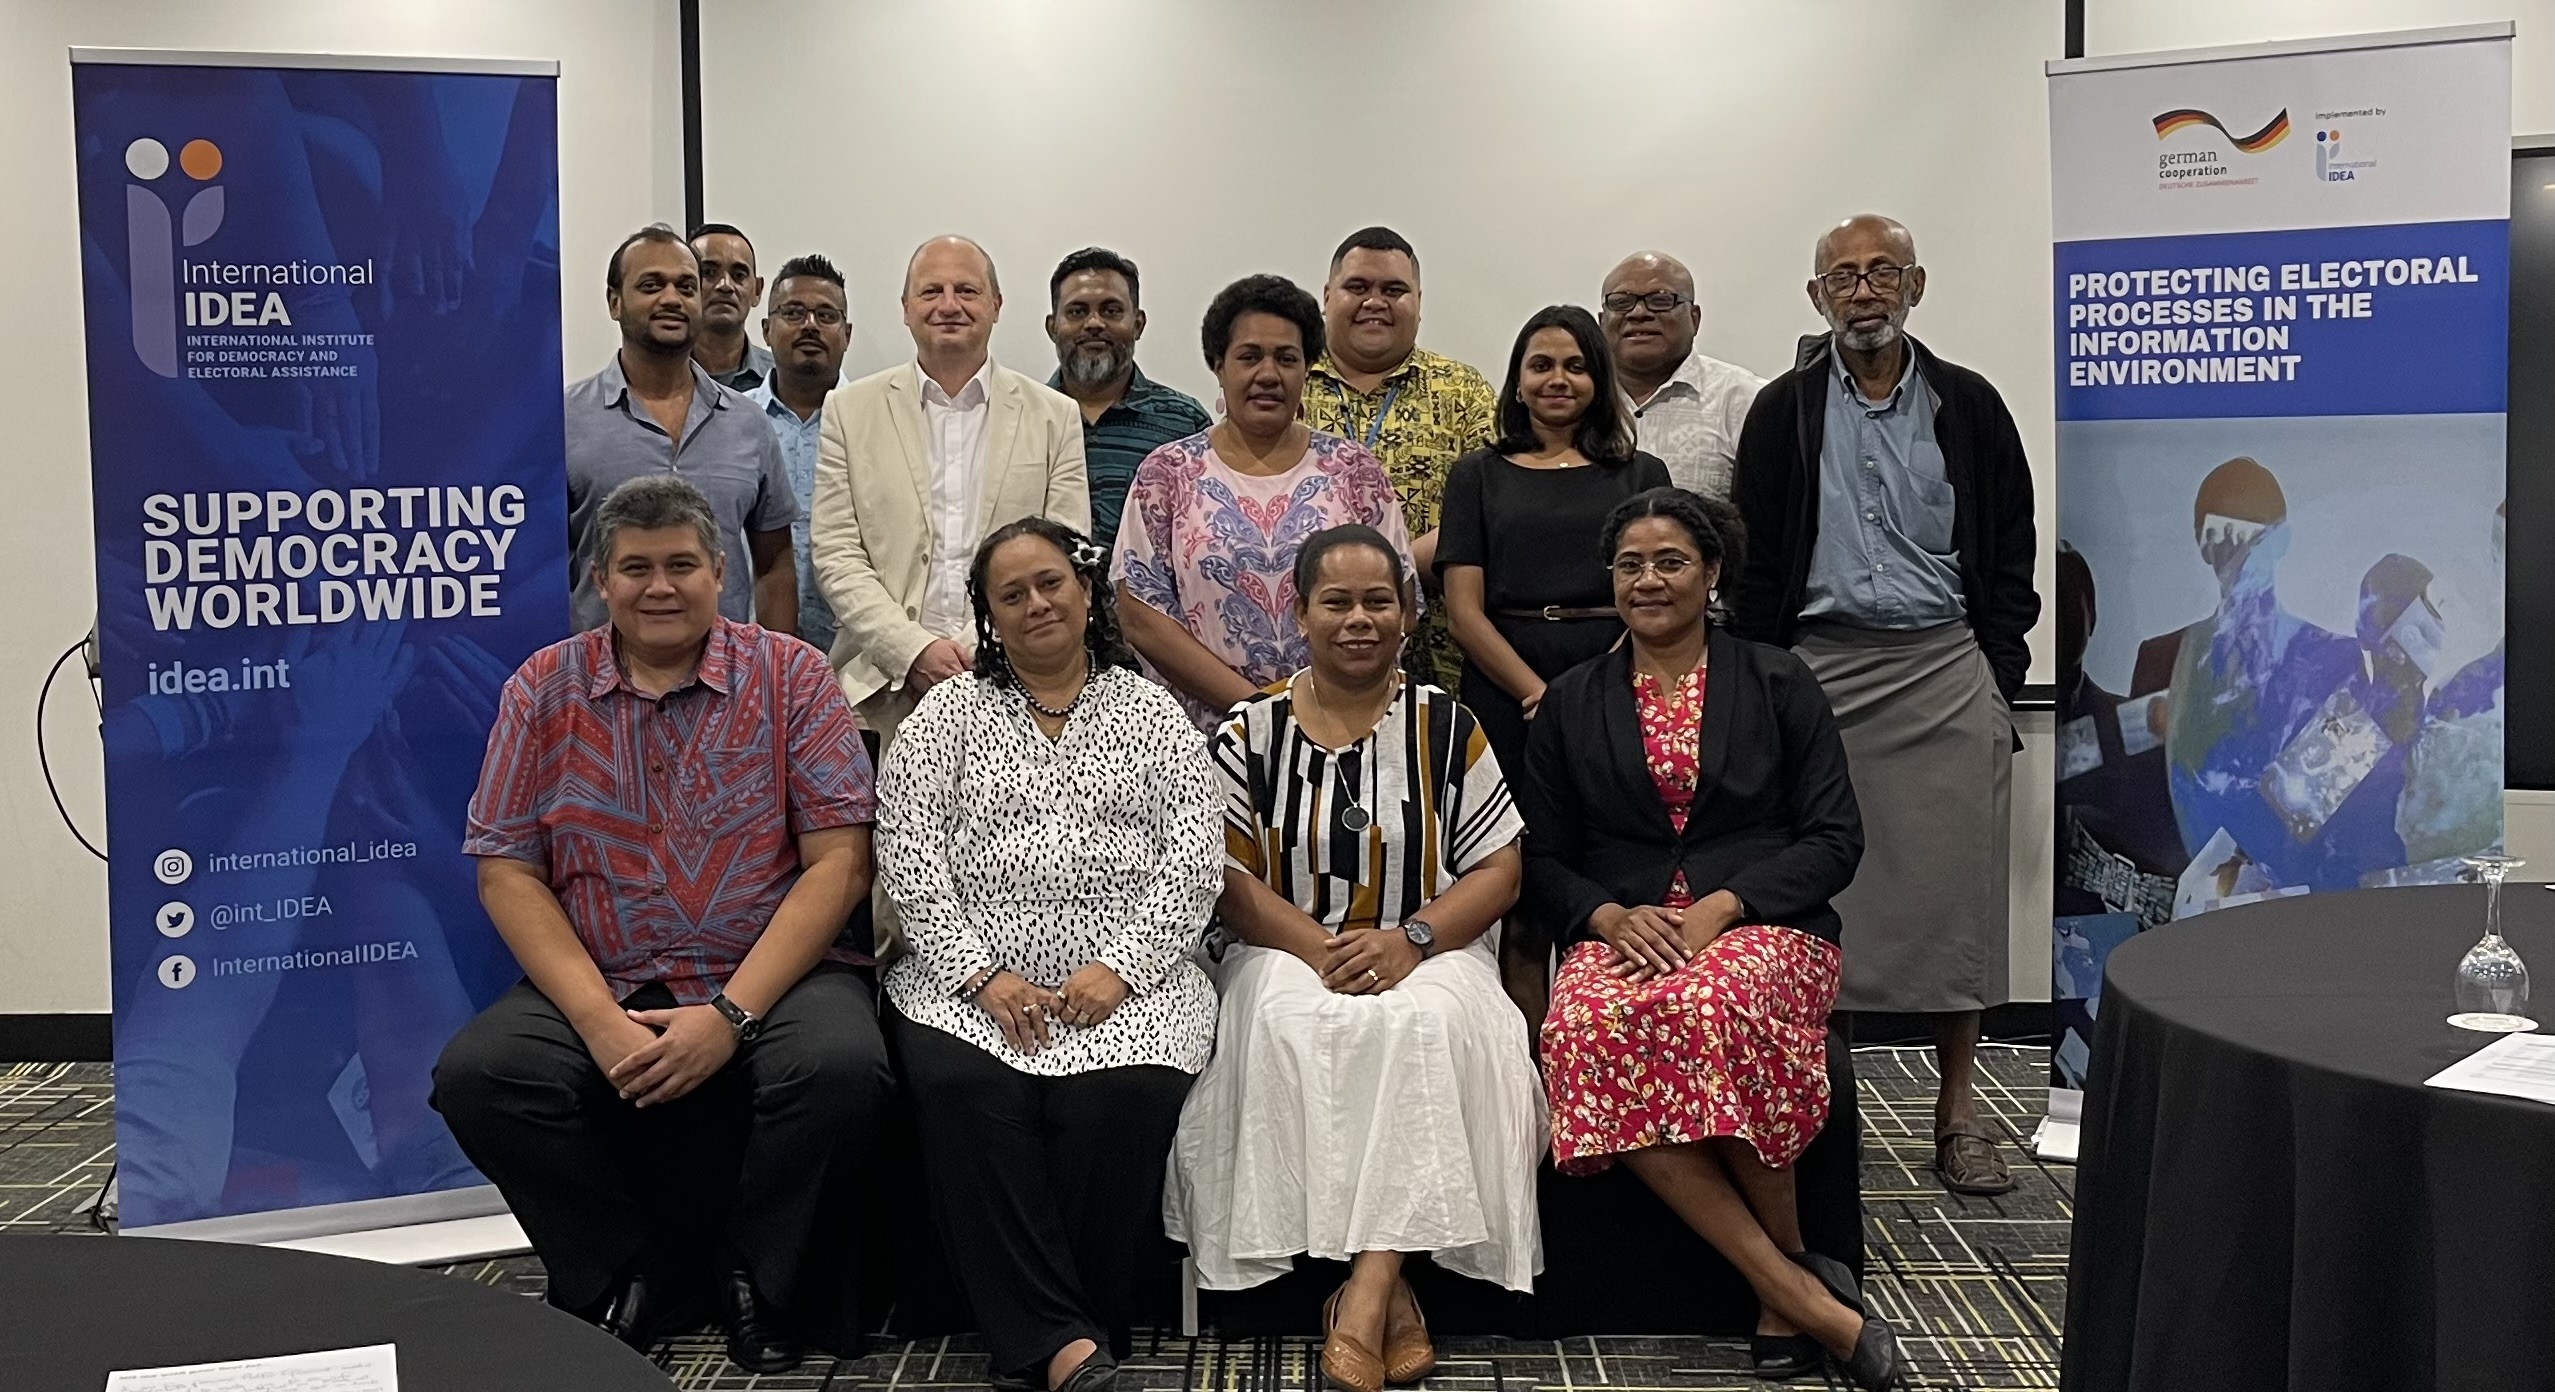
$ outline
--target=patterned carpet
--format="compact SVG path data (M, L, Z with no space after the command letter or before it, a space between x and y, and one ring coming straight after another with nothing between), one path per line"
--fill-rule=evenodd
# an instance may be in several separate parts
M1983 1391L2054 1387L2073 1184L2070 1169L2036 1165L2018 1148L2044 1110L2046 1051L1992 1046L1982 1050L1982 1109L2006 1135L2021 1187L2001 1200L1964 1199L1944 1193L1931 1179L1930 1108L1936 1081L1930 1051L1866 1047L1856 1056L1866 1131L1863 1170L1870 1262L1869 1299L1896 1328L1913 1361L1915 1386ZM0 1065L0 1231L93 1231L80 1208L105 1182L113 1159L110 1074L104 1065ZM1607 1392L1616 1389L1758 1390L1741 1342L1677 1336L1528 1343L1498 1339L1446 1340L1429 1389ZM657 1356L678 1387L723 1392L860 1392L981 1387L986 1361L970 1339L929 1340L898 1346L840 1364L816 1358L791 1376L753 1377L727 1365L715 1336L671 1340ZM1228 1392L1289 1392L1321 1386L1312 1339L1190 1340L1166 1333L1140 1342L1121 1385L1131 1389L1214 1388ZM528 1257L458 1265L451 1274L538 1296L543 1278L537 1261Z

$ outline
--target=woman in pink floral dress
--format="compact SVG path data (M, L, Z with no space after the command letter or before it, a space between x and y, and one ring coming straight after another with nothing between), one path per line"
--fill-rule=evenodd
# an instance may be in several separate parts
M1693 493L1665 487L1631 497L1608 518L1602 545L1628 641L1550 682L1528 734L1528 766L1544 795L1529 817L1527 893L1566 944L1541 1036L1556 1165L1583 1174L1620 1161L1731 1262L1760 1298L1756 1361L1760 1376L1798 1376L1832 1357L1859 1387L1890 1386L1901 1364L1889 1326L1865 1315L1849 1269L1802 1247L1791 1167L1827 1120L1826 1024L1839 984L1841 923L1828 901L1851 881L1862 850L1860 819L1833 715L1817 681L1792 654L1716 631L1707 617L1720 575L1739 571L1735 517Z
M1151 674L1177 694L1202 731L1215 732L1226 711L1307 665L1307 648L1293 616L1295 554L1306 537L1335 526L1362 523L1384 534L1413 576L1403 512L1381 463L1360 444L1306 427L1299 419L1307 368L1323 350L1323 319L1313 296L1281 277L1257 274L1230 285L1211 302L1201 329L1205 356L1222 389L1224 418L1209 430L1159 447L1141 463L1129 490L1116 543L1115 576L1125 634Z

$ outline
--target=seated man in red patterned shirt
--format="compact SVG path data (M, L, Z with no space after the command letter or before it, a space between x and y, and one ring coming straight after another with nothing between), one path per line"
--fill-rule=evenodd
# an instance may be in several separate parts
M665 1152L692 1136L743 1129L741 1163L717 1238L716 1297L732 1360L754 1373L786 1370L800 1354L785 1326L827 1174L865 1149L893 1084L875 1012L870 960L845 930L870 887L873 790L868 757L824 657L806 643L719 615L722 553L710 503L678 476L651 476L619 486L598 512L595 578L611 622L535 653L506 685L470 812L465 852L477 858L480 898L526 976L450 1042L436 1068L434 1101L471 1160L499 1187L547 1267L549 1298L642 1348L668 1329L671 1288L694 1275L668 1267L682 1213L700 1208L699 1187L663 1176Z

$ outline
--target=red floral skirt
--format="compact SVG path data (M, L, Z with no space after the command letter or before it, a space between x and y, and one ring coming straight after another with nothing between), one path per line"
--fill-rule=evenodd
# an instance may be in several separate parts
M1611 974L1615 951L1602 941L1583 941L1568 952L1558 974L1541 1035L1556 1165L1566 1173L1595 1174L1622 1152L1718 1137L1744 1138L1770 1168L1789 1168L1824 1125L1831 1100L1826 1061L1827 1019L1839 988L1840 954L1835 946L1803 932L1767 925L1743 925L1724 932L1700 955L1672 975L1634 984Z

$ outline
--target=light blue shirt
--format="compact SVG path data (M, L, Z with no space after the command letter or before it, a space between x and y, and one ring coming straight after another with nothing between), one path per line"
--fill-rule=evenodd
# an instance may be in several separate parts
M1832 379L1825 412L1819 479L1819 523L1809 566L1802 617L1829 619L1868 628L1908 631L1965 618L1954 537L1955 497L1935 434L1936 402L1908 353L1901 379L1883 402L1868 402L1831 346Z
M777 399L769 376L763 383L742 394L761 409L779 443L784 469L798 505L793 535L798 591L798 636L822 651L830 652L837 633L837 621L818 584L813 565L809 526L822 411L802 421L792 409Z

